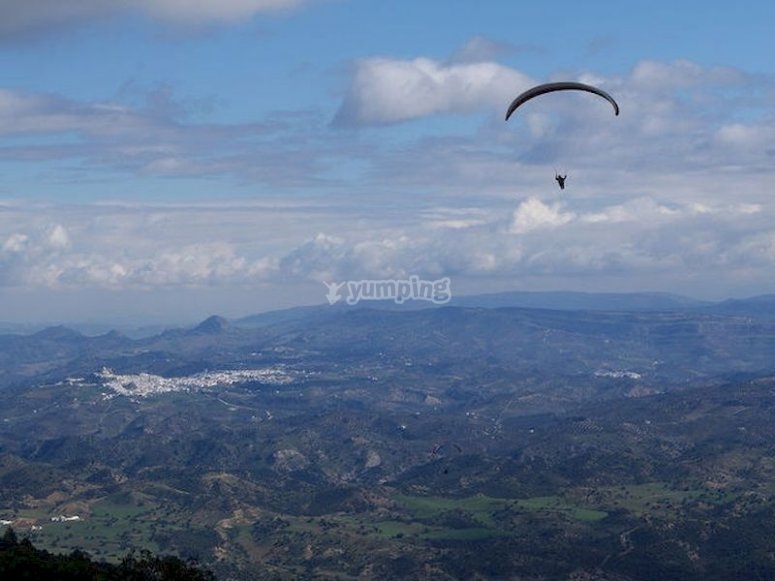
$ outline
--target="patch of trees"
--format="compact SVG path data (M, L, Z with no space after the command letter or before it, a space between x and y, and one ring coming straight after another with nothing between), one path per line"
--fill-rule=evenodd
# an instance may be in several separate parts
M0 540L0 579L56 579L60 581L214 581L215 577L212 572L200 567L192 561L184 561L174 556L157 556L145 550L139 553L131 552L118 564L113 564L102 561L94 561L85 551L75 550L68 554L56 554L36 548L28 538L19 540L14 530L9 526Z

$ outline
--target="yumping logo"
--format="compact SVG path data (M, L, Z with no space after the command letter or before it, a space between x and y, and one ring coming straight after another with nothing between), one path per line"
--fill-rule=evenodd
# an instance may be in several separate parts
M446 277L433 281L421 280L417 275L412 275L408 279L400 280L391 279L383 280L373 280L347 281L339 283L324 283L328 289L326 296L331 306L343 298L339 293L340 289L345 286L348 293L346 300L347 304L353 305L362 300L392 300L399 305L408 300L421 300L430 301L436 304L446 304L451 298L450 279Z

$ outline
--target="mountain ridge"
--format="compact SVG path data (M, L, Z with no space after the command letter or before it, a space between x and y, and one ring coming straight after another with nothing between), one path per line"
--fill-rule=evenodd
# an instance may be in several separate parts
M89 337L107 334L111 331L136 339L156 336L166 331L185 331L198 328L198 332L222 332L227 326L255 328L305 320L310 322L330 320L344 313L362 309L394 311L422 310L449 307L493 308L510 307L533 309L572 311L669 312L680 311L692 311L734 316L760 316L775 317L775 294L765 294L742 298L730 298L714 301L696 299L678 294L663 292L642 292L622 293L567 291L507 291L503 292L455 296L445 306L426 303L396 305L391 301L371 301L349 305L341 303L331 306L324 303L285 308L228 318L215 314L189 325L165 325L145 326L141 329L132 329L122 325L100 325L92 323L82 325L76 322L35 325L18 325L0 322L0 335L34 335L44 331L53 338L56 328L61 333L68 329Z

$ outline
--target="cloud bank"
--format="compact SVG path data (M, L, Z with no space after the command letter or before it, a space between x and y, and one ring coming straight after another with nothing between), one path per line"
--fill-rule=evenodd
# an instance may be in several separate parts
M142 14L150 18L177 25L197 25L233 23L249 19L259 14L293 9L315 0L198 0L194 2L186 0L35 0L0 0L0 38L12 38L75 26L96 20L135 13Z
M775 208L771 195L775 150L775 79L728 68L709 68L687 61L639 63L625 74L604 76L578 70L572 78L601 85L617 97L623 112L614 118L607 103L588 95L537 100L507 124L502 117L514 94L542 80L489 60L503 48L478 39L450 60L373 58L357 60L344 80L340 99L308 110L279 112L258 121L231 124L212 121L166 86L150 90L141 98L83 102L61 95L0 89L0 161L15 167L24 162L47 169L56 190L73 174L105 178L102 199L116 199L111 186L125 178L139 178L132 204L66 203L66 196L51 195L45 204L27 201L26 190L4 192L9 202L0 206L0 289L175 289L181 287L266 287L281 296L291 285L372 278L453 276L453 284L492 280L511 288L646 288L715 296L771 292L775 252ZM207 199L220 200L239 190L252 203L182 202L183 196L162 195L176 185L186 195L190 183L207 191ZM234 14L269 8L265 3L235 3ZM559 193L553 179L555 169L569 174L567 189ZM445 116L442 132L422 122Z
M644 282L655 276L680 276L701 288L712 282L720 287L741 275L756 284L767 285L775 262L774 208L733 202L720 205L671 202L647 197L586 209L570 200L542 201L534 197L521 200L508 212L440 207L420 214L414 224L403 224L371 217L367 208L347 219L361 223L361 231L339 229L312 233L304 225L325 223L325 209L288 209L267 214L265 208L217 206L69 208L7 208L1 215L4 235L0 243L0 285L57 288L95 287L121 289L274 284L278 287L300 281L312 282L417 276L451 276L459 281L484 277L517 280L574 276L588 279L617 277ZM284 229L286 236L282 244L276 244ZM291 223L300 224L291 232L286 232ZM721 272L730 280L718 280Z

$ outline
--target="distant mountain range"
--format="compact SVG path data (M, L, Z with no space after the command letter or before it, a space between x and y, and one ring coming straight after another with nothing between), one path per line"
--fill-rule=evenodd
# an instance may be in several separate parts
M562 291L548 292L531 292L513 291L499 293L468 296L454 298L451 304L458 306L497 307L513 307L572 310L637 311L670 311L709 307L715 303L688 298L680 295L665 293L597 293Z
M120 373L151 373L166 376L195 373L210 369L231 369L258 360L271 364L296 361L318 364L335 361L378 367L381 361L419 361L456 370L459 374L482 373L529 374L543 365L564 376L589 375L600 369L638 374L664 386L751 373L775 372L775 296L707 303L665 294L507 293L461 298L456 305L424 308L403 308L391 302L367 302L353 307L320 305L275 311L232 320L215 315L189 328L168 329L145 337L131 337L115 330L92 336L63 326L48 327L31 334L0 334L0 386L36 380L59 381L69 376L93 373L105 365Z
M668 293L596 293L565 291L545 292L513 291L498 293L470 295L455 297L445 305L435 305L425 302L397 304L391 301L375 301L361 302L353 306L341 304L330 306L326 304L297 307L261 313L235 319L234 323L240 326L261 326L303 319L310 320L328 319L331 313L357 309L408 310L449 307L501 308L508 307L559 310L579 310L633 312L665 312L688 311L756 317L775 317L775 294L739 299L727 299L720 301L706 301Z
M571 311L576 310L630 312L692 312L712 314L759 317L775 317L775 295L764 295L741 299L728 299L716 302L700 300L669 293L600 293L565 291L541 292L511 291L498 293L470 295L454 297L445 307L502 308L506 307ZM333 306L323 305L296 307L243 317L232 321L239 326L262 326L304 319L310 321L327 319L334 313L362 308L386 310L409 310L441 307L425 302L397 304L391 301L369 301L350 306L339 304Z
M194 326L197 330L211 332L226 325L249 328L269 326L305 320L308 324L329 320L347 312L359 309L401 311L447 307L500 308L508 307L570 311L655 312L690 312L748 317L775 317L775 294L762 295L747 298L710 301L695 299L676 294L651 292L637 293L606 293L563 291L538 292L510 291L498 293L456 296L447 304L439 306L423 301L409 301L401 305L388 301L366 301L350 306L340 302L333 306L326 304L301 306L264 312L233 319L228 319L215 315ZM86 335L100 335L114 330L134 339L156 335L173 327L163 323L134 328L106 324L73 322L65 324L45 325L18 324L0 321L0 333L13 334L33 334L49 327L65 327Z

